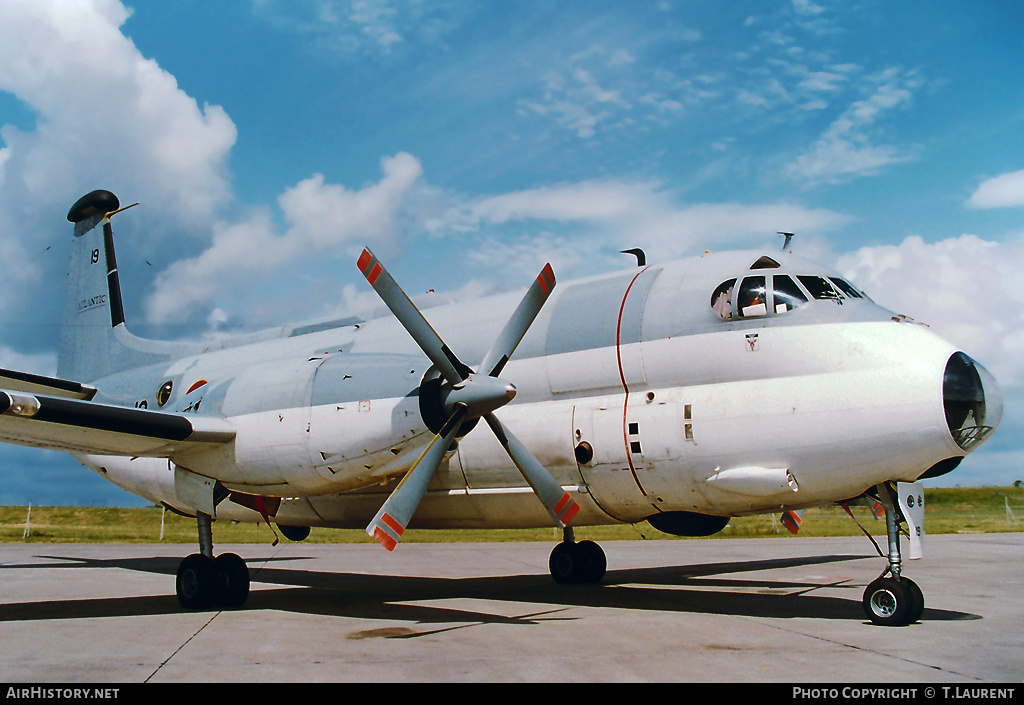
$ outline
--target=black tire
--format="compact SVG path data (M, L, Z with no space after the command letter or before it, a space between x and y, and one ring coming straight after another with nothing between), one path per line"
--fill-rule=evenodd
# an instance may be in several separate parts
M607 561L604 551L596 542L585 540L575 544L575 550L579 559L580 567L579 582L586 583L597 583L603 578L606 571Z
M602 579L606 571L606 557L599 545L592 541L587 540L577 543L562 542L555 546L549 558L549 570L555 581L561 584L575 584L596 583Z
M219 593L216 597L218 603L223 606L229 608L241 607L246 601L249 593L250 583L250 578L247 566L243 559L236 554L230 553L218 556L214 562L217 575Z
M903 582L890 577L877 579L868 585L863 597L863 608L869 619L875 624L883 626L904 626L910 623L912 614L913 602L909 589Z
M184 609L193 610L201 610L211 605L216 592L216 572L213 559L201 554L191 554L182 560L176 573L176 592L179 603Z
M554 547L549 558L549 570L554 580L560 584L571 584L576 582L575 577L578 571L577 556L574 550L575 544L563 542Z
M924 610L924 598L923 593L918 585L913 581L905 577L901 577L901 581L908 592L911 602L911 608L908 615L908 624L914 623L920 620Z

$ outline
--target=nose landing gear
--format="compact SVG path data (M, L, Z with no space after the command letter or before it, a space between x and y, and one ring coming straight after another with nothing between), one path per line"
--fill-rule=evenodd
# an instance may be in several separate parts
M896 504L895 497L888 484L884 483L876 486L880 500L885 510L888 542L889 546L888 565L881 575L867 586L862 602L866 616L875 624L885 626L906 626L920 619L924 609L924 599L922 591L916 583L901 575L902 562L900 546L900 524L904 519Z
M891 577L880 577L871 583L864 592L863 604L866 614L873 623L885 626L905 626L918 620L923 612L924 606L923 594L917 584L904 576L898 579Z

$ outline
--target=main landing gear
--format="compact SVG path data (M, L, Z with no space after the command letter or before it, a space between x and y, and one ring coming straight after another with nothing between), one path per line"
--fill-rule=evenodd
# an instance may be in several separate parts
M182 560L177 571L176 590L178 601L183 608L193 610L205 609L209 607L236 608L244 604L249 594L250 580L247 566L242 558L232 552L213 557L212 516L198 511L197 520L200 552L186 557Z
M607 564L606 556L598 543L588 540L575 543L572 527L564 527L563 532L563 541L555 546L549 558L549 569L554 580L561 584L574 584L597 583L604 577Z
M879 484L877 488L880 500L885 510L888 541L889 546L888 565L881 575L868 585L864 593L862 604L867 617L875 624L885 626L905 626L917 621L922 615L924 608L924 599L922 591L916 583L901 575L902 560L900 549L900 524L903 519L892 492L887 484Z

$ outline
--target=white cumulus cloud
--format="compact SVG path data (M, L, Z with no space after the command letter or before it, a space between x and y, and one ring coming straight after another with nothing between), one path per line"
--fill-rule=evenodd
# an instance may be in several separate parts
M277 200L289 228L280 233L268 209L257 209L241 220L215 222L211 245L196 256L176 261L156 278L155 290L146 303L147 319L153 323L179 322L185 319L196 309L239 286L250 286L253 279L287 271L288 265L326 253L334 256L347 245L372 243L380 255L390 252L403 232L403 212L422 173L422 166L416 158L404 152L381 160L383 176L380 181L359 190L351 190L341 185L326 183L323 175L317 174L287 189Z
M985 240L970 233L928 244L919 236L908 237L901 244L866 247L839 257L837 266L881 305L930 325L936 333L958 346L991 370L1002 384L1007 386L1024 384L1024 358L1019 354L1024 342L1024 307L1017 305L1020 263L1024 261L1024 241L1005 243Z
M208 216L230 196L226 158L237 137L234 124L220 106L201 106L177 86L175 78L143 55L119 29L131 14L118 0L93 0L89 2L59 2L55 0L9 0L0 7L0 25L4 28L0 51L0 90L14 94L36 113L36 130L24 133L11 126L3 126L5 191L36 204L66 201L96 187L130 191L136 200L167 204L184 218L193 221Z
M1004 174L984 181L972 195L967 202L968 206L977 208L1019 207L1024 205L1024 170Z

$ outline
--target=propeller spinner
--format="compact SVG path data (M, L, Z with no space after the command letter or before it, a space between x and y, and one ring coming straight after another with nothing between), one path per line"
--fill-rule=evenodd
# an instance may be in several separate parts
M368 249L364 249L356 264L373 288L435 366L447 383L442 395L447 420L367 527L367 533L391 552L396 547L424 495L428 485L443 461L444 456L466 422L483 418L558 526L568 526L579 510L579 506L520 440L513 435L492 413L515 397L515 387L498 377L553 290L556 281L550 264L546 265L533 283L480 365L481 373L475 373L455 356L379 261Z

